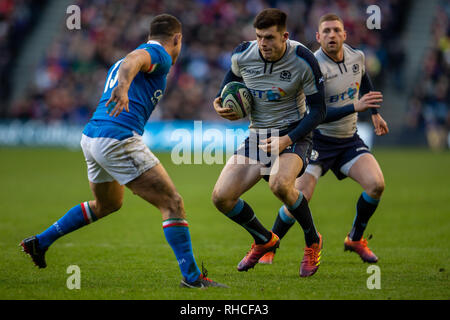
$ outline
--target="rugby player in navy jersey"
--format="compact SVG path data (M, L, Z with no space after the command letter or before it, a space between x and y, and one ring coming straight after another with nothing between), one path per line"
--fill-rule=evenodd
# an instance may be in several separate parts
M245 271L254 267L265 253L275 250L279 243L278 236L263 226L248 203L241 199L241 195L251 188L262 178L266 179L273 194L289 208L304 231L306 246L304 250L299 272L301 277L311 276L319 269L322 246L322 237L315 227L307 201L301 192L295 188L295 179L305 171L311 149L311 141L312 130L325 119L326 108L324 100L323 79L318 63L312 52L300 43L289 39L289 34L286 30L286 14L279 9L265 9L258 14L254 21L256 40L242 43L233 51L231 59L231 69L226 75L221 88L231 81L243 81L252 94L254 103L249 114L250 122L250 135L227 162L220 175L213 190L212 199L218 210L249 232L254 241L249 252L239 263L237 267L238 271ZM231 109L222 107L221 98L217 97L214 101L214 108L219 115L230 120L234 120L238 117ZM265 174L268 163L263 162L264 153L276 153L277 158L273 162L269 174ZM251 152L259 147L262 152ZM267 140L264 136L269 131L270 136ZM306 103L309 107L309 113L306 112ZM270 133L278 131L278 135Z
M150 25L149 42L142 44L124 58L118 61L110 68L100 101L95 112L83 131L81 145L87 165L88 178L94 199L75 206L46 230L21 242L24 251L31 256L34 263L40 268L46 268L45 254L52 243L60 237L98 220L120 209L122 205L124 186L128 187L131 191L159 209L162 215L164 234L176 257L182 276L181 287L196 288L211 287L227 287L207 278L205 272L200 272L194 257L183 201L163 166L143 142L142 137L145 125L158 102L163 96L166 86L166 78L172 65L176 62L182 46L182 26L178 19L168 14L162 14L154 18Z
M325 78L325 99L327 106L327 116L323 123L314 131L312 155L305 174L296 180L296 186L305 196L309 201L313 194L318 179L331 169L339 180L349 177L359 183L363 189L356 204L356 213L351 230L344 240L344 246L345 250L356 252L364 262L374 263L378 261L377 256L369 249L367 240L362 237L369 220L376 210L385 186L383 174L378 163L365 144L358 135L356 127L357 114L370 108L376 135L388 134L388 126L377 110L383 99L382 93L374 90L368 74L365 70L365 58L364 53L345 44L346 34L342 20L336 14L326 14L320 18L318 31L316 37L322 48L314 52ZM292 214L283 205L280 209L272 229L274 233L283 238L295 221ZM274 250L261 258L260 263L272 264L274 256Z

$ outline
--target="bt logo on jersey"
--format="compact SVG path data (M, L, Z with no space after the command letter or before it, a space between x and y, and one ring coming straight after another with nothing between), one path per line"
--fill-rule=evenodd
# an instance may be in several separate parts
M345 91L339 94L330 96L327 102L330 103L334 103L339 101L340 100L344 100L348 98L348 99L353 100L355 96L359 91L359 88L360 86L358 82L356 82L354 87L350 87Z
M278 87L272 87L271 89L267 90L259 90L248 88L252 95L256 98L261 99L267 101L278 101L287 94L286 93L283 89L282 89Z

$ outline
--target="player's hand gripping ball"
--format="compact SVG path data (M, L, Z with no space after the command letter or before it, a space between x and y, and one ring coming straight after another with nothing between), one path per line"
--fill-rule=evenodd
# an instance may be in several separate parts
M233 110L237 114L239 118L243 118L247 116L251 110L253 103L253 98L248 88L241 82L234 81L227 84L223 89L221 93L222 105L223 108L229 108Z

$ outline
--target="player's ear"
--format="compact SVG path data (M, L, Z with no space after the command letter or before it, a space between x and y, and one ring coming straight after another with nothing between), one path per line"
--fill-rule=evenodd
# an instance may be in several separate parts
M320 42L320 33L318 32L316 32L316 40L319 44Z
M347 33L344 29L343 36L344 41L345 41L347 37Z
M179 44L180 42L181 44L182 38L182 34L180 33L176 33L174 36L173 40L173 44L174 46L178 46Z
M285 31L282 36L283 40L287 40L289 37L289 32Z

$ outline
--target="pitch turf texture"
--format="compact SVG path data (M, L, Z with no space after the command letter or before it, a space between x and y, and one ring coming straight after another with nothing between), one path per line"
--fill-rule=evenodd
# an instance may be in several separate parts
M125 194L123 207L120 211L60 239L47 252L48 268L40 270L32 264L31 259L19 250L18 244L23 238L40 232L59 218L71 207L91 198L81 151L71 151L56 149L16 149L0 148L0 204L0 299L259 299L450 299L450 289L448 275L450 268L449 240L450 236L450 152L434 153L424 150L374 150L385 175L386 189L380 205L364 235L373 234L370 246L379 257L381 289L369 290L366 285L368 264L364 264L356 254L343 251L343 241L353 222L356 201L361 192L360 186L349 179L338 181L330 173L319 181L311 206L316 225L325 239L321 267L312 278L299 278L299 266L303 253L304 239L300 228L297 224L282 241L273 265L259 265L247 272L236 272L236 266L250 247L251 239L247 232L219 213L211 202L211 191L223 165L173 165L168 154L158 154L184 199L196 259L199 265L204 262L212 279L228 284L230 289L189 290L178 288L181 277L175 258L163 235L160 215L157 210L127 190ZM272 225L280 203L270 192L266 183L262 181L242 197L253 207L259 218L269 229ZM81 269L81 290L70 290L66 287L67 267L75 264Z

